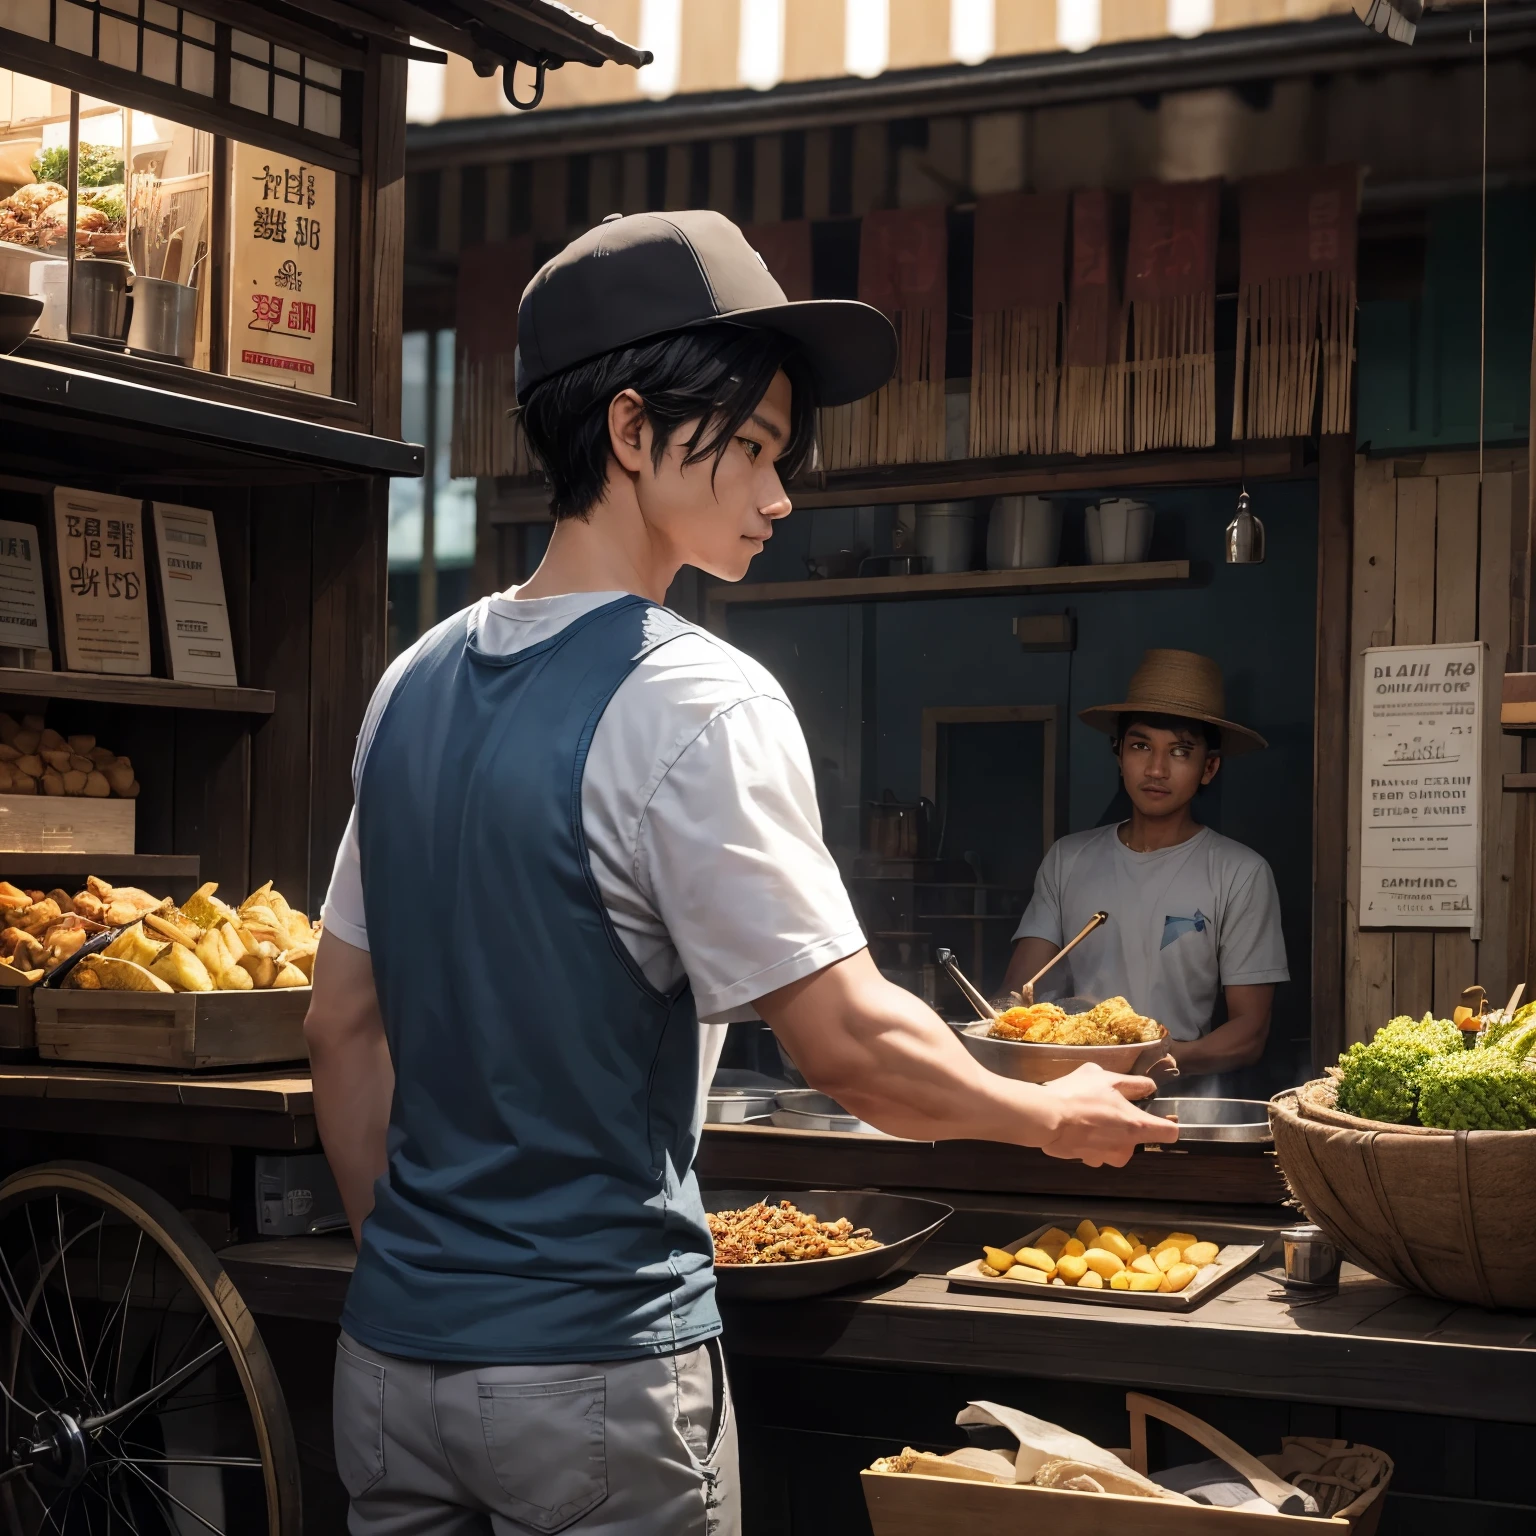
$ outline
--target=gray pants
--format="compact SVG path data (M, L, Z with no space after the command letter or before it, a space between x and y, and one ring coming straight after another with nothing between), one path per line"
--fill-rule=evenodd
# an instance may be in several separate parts
M588 1536L740 1536L736 1433L718 1340L681 1354L607 1363L549 1366L469 1366L423 1362L379 1354L343 1333L337 1347L333 1408L337 1466L351 1499L350 1536L512 1536L573 1530Z

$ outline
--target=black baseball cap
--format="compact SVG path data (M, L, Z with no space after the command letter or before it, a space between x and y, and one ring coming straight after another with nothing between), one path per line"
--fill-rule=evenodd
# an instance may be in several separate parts
M646 339L719 322L778 331L799 343L815 380L820 405L842 405L871 393L891 377L897 357L897 338L890 322L877 308L852 300L789 301L741 230L721 214L706 209L610 217L569 244L541 268L524 291L519 308L515 382L520 402L533 387L577 364Z

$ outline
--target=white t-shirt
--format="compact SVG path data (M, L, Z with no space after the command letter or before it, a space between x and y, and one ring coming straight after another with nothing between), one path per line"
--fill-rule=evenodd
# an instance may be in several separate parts
M617 932L650 983L664 992L688 975L701 1021L717 1024L752 1015L752 1001L859 951L866 943L835 862L823 844L811 762L796 715L776 680L758 663L702 629L692 627L644 656L614 694L595 729L582 781L583 824L596 883ZM606 591L517 601L514 587L478 604L478 642L483 650L508 655L551 638L576 619L625 595ZM368 948L355 806L341 844L323 911L326 929L354 947ZM376 688L359 734L354 766L354 790L383 710L417 646L393 662ZM712 1077L725 1032L706 1031L704 1081Z
M1114 825L1066 836L1049 848L1037 874L1034 893L1014 938L1039 937L1060 946L1076 935L1098 910L1109 912L1109 921L1083 941L1036 989L1040 1000L1076 995L1095 1002L1121 994L1140 1012L1163 1023L1176 1040L1194 1040L1210 1031L1219 991L1223 986L1272 984L1289 980L1275 884L1268 862L1252 850L1205 827L1176 847L1137 854L1124 845Z

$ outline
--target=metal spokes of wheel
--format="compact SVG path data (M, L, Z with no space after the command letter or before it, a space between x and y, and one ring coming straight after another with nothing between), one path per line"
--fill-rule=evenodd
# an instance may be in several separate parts
M52 1163L25 1170L0 1184L0 1519L14 1536L297 1536L301 1526L298 1456L278 1381L251 1316L209 1247L183 1216L151 1189L105 1168L81 1163Z

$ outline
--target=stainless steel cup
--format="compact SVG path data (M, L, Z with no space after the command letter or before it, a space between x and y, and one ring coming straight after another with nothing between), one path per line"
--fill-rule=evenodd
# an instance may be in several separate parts
M132 282L133 310L127 341L129 350L187 363L194 357L196 342L198 288L138 274Z
M125 335L129 269L123 263L105 260L80 259L74 264L72 330L75 336L118 342L123 342Z
M1331 1240L1316 1225L1303 1225L1284 1230L1281 1235L1283 1240L1286 1283L1298 1286L1323 1288L1336 1285L1341 1263L1339 1252Z

